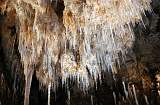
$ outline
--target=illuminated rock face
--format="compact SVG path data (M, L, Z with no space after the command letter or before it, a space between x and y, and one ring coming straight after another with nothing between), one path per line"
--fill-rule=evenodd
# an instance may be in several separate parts
M151 0L62 0L16 0L12 1L4 2L3 4L7 4L11 6L15 11L16 19L18 23L19 28L18 32L19 44L18 48L21 56L21 61L23 65L24 69L24 73L26 82L25 87L25 105L29 105L29 99L30 87L34 71L36 71L36 75L39 80L43 85L48 86L50 92L50 87L56 87L57 83L57 77L60 77L62 80L62 84L68 86L68 78L73 78L77 82L79 87L84 91L96 84L98 78L101 79L101 73L105 71L113 72L111 74L117 74L119 68L121 70L121 65L126 63L128 59L126 55L129 53L132 54L132 59L134 60L131 65L136 62L136 55L132 52L133 44L135 40L135 36L133 31L133 27L138 23L143 24L142 15L145 15L145 11L151 12L151 8L150 6ZM64 3L64 7L63 14L59 15L56 10L57 6L57 2ZM127 63L128 71L130 66ZM5 5L1 6L5 9ZM140 45L144 42L140 43Z

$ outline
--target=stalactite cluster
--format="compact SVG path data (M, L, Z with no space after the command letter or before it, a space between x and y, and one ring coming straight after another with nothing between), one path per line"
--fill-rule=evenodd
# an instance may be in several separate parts
M52 4L56 3L58 1L42 0L38 0L33 2L32 0L16 0L14 4L19 22L20 26L22 26L19 31L19 49L21 56L21 60L24 66L24 73L27 77L31 71L34 71L34 69L39 69L37 72L45 72L44 77L50 81L54 81L56 75L55 72L59 72L59 74L64 82L66 82L66 78L73 77L76 79L86 88L89 86L89 82L88 73L95 81L100 75L102 70L109 70L111 69L113 73L117 71L114 66L116 62L120 65L120 59L125 62L125 55L132 46L134 39L134 35L132 30L132 26L137 22L142 21L142 15L145 15L145 10L151 11L150 4L150 0L137 1L125 0L120 1L114 0L94 0L96 1L84 0L64 0L64 5L65 7L63 13L63 23L59 22L58 17L56 13ZM60 66L58 71L55 69L59 68L56 66ZM35 68L35 65L39 67Z
M133 25L137 22L142 21L142 14L146 15L145 14L145 10L151 11L150 4L151 0L142 0L138 1L124 0L120 1L114 0L85 0L64 0L64 5L65 7L63 13L63 23L60 23L53 7L52 1L48 0L39 0L35 1L27 0L19 0L14 4L15 6L16 12L19 19L19 23L21 27L19 31L19 49L21 56L21 61L23 62L25 78L26 82L25 87L25 105L29 104L29 99L30 87L32 79L33 71L39 69L37 72L45 72L43 78L41 73L39 77L47 84L56 84L55 82L57 75L57 71L62 78L62 83L67 86L67 78L74 78L82 88L82 90L86 90L89 86L91 82L96 82L97 78L101 78L101 70L112 70L113 73L116 73L116 67L115 67L116 61L120 65L120 59L125 62L125 55L128 50L132 48L132 44L134 40L134 36L131 25ZM56 66L60 66L58 70ZM36 64L38 67L36 68ZM90 79L89 74L91 77Z
M133 51L134 45L137 39L136 40L135 26L139 24L146 29L146 20L142 20L146 18L146 11L149 13L153 13L151 6L152 0L5 0L0 1L1 13L5 14L5 11L14 11L14 19L17 23L16 22L16 26L12 27L12 32L16 31L18 43L18 50L20 54L23 71L25 78L25 95L24 104L29 105L29 98L32 79L33 74L36 73L36 76L42 85L48 87L48 105L50 104L50 93L51 89L56 88L59 83L59 77L62 81L62 85L65 85L69 93L69 88L70 80L76 81L78 87L84 92L90 88L97 85L97 81L101 81L102 73L105 72L109 72L112 74L112 78L115 79L117 74L120 72L125 74L123 70L124 68L131 71L129 75L133 75L132 71L136 71L137 67L137 62L138 55ZM135 89L134 85L131 85L134 91L135 101L136 97ZM126 88L124 88L126 97L128 97ZM132 54L131 59L126 55ZM143 64L139 67L146 69ZM147 42L142 42L137 43L140 45ZM140 61L146 64L148 64L141 59ZM126 87L124 80L123 82L123 86ZM12 8L6 8L10 6Z

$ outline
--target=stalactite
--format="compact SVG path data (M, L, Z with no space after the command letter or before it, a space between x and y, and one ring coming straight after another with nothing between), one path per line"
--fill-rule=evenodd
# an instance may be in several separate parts
M48 88L48 105L50 105L50 100L51 88L51 83L49 83Z
M24 105L29 105L29 101L30 91L32 79L33 74L33 70L31 70L27 72L25 76L25 90L24 101Z
M87 1L79 0L64 0L65 7L64 12L63 22L66 29L66 37L71 47L69 49L76 50L75 46L80 46L79 50L80 61L72 63L75 67L78 63L77 69L70 70L79 73L82 68L83 74L79 75L75 73L78 77L83 78L84 74L88 72L93 76L95 80L101 76L101 71L111 70L113 74L117 72L117 68L115 66L115 62L120 62L121 57L119 55L120 52L122 55L123 62L126 63L126 55L131 48L133 43L135 39L131 25L133 26L141 20L143 24L142 15L143 13L145 16L145 10L151 11L150 6L150 0L146 0L142 3L138 1L126 0L116 1L118 0L92 0L94 1L86 0ZM67 74L69 73L71 66L66 61L66 65L70 66L70 68L66 69L67 67L63 69L63 64L62 67L62 76L67 78L71 76ZM79 43L81 37L82 39L82 44ZM64 69L66 72L63 73ZM86 67L88 70L87 72ZM102 67L102 69L99 68Z
M36 64L40 62L40 69L49 73L53 74L52 72L56 70L55 66L59 61L61 64L61 71L62 81L67 84L67 78L73 77L81 85L82 89L87 89L90 83L88 75L90 74L93 78L95 82L101 76L101 72L111 68L111 73L116 73L117 71L115 66L115 62L120 62L119 59L121 59L118 54L121 52L124 63L125 61L125 54L131 49L134 39L133 31L130 24L134 25L137 22L142 21L142 17L141 14L144 14L145 9L150 11L150 0L146 0L141 3L137 1L124 0L120 1L113 0L109 1L92 1L88 0L85 2L80 0L76 1L72 0L68 1L64 0L65 9L64 12L63 21L64 27L61 27L61 23L59 23L58 18L52 6L50 0L46 1L40 0L36 2L23 0L17 2L16 6L19 17L34 18L32 24L28 23L24 23L24 29L28 27L27 33L28 31L30 35L20 35L19 48L22 57L22 61L25 62L24 66L32 64ZM34 16L32 17L32 13L29 13L29 6L36 10L33 13ZM24 5L25 7L17 8L18 6ZM61 33L60 30L64 30ZM23 34L23 31L19 33ZM28 56L31 58L25 58ZM50 76L49 78L55 78ZM58 58L59 54L61 56ZM25 21L21 22L21 24ZM102 69L99 68L102 67Z
M79 88L84 92L92 86L97 86L97 82L101 77L102 72L108 72L114 75L118 73L118 68L120 70L121 64L125 64L127 69L130 64L126 64L127 60L127 53L133 52L132 50L135 39L133 28L138 22L143 24L142 15L145 15L145 11L153 12L152 11L150 6L151 0L83 0L63 0L64 6L63 14L59 15L56 11L54 6L58 4L58 0L14 0L13 4L17 14L17 18L19 21L20 28L19 31L19 47L18 47L21 57L21 61L23 65L24 69L25 81L25 100L24 105L28 105L33 72L36 72L36 75L42 84L48 86L48 105L50 104L50 98L51 84L57 85L57 77L60 77L62 80L62 84L69 88L69 83L71 79L75 80ZM129 94L127 90L124 82L122 82L124 89L126 97L127 99ZM133 87L136 104L138 105L136 98L135 89L134 84ZM136 58L133 53L133 60L136 61ZM61 23L59 18L61 18Z
M139 104L137 96L136 90L134 85L132 85L134 97L136 105L140 105Z

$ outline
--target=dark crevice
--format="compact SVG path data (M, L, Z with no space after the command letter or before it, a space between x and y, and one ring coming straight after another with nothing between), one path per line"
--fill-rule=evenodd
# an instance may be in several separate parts
M2 46L2 41L1 40L3 39L0 37L0 63L1 63L1 67L2 67L2 72L3 73L6 80L6 82L9 82L7 84L9 88L9 90L13 91L12 84L13 83L13 79L11 75L11 72L10 69L7 67L7 65L6 65L7 63L5 61L6 58L5 58L5 53ZM1 35L0 35L1 36Z
M55 1L53 0L52 4L54 7L56 13L60 20L61 19L63 18L63 13L65 6L64 5L64 1L62 0L57 0Z
M3 94L0 94L0 97L4 96L1 103L2 105L6 105L15 104L13 105L21 104L23 101L23 82L25 81L23 81L22 66L20 62L20 55L18 49L18 34L16 33L17 29L16 30L16 25L10 26L7 27L7 23L5 27L4 24L5 24L7 17L7 12L2 13L0 15L0 24L4 27L0 27L0 77L3 73L3 77L5 81L6 87L7 85L6 89L0 91L4 91ZM4 43L6 44L10 43L7 41L10 41L15 42L11 44L14 46L10 46L8 49L8 45L4 45ZM5 33L1 33L6 29L7 29L8 33L11 33L9 34ZM6 35L7 37L7 38L5 37ZM1 98L0 100L1 102Z

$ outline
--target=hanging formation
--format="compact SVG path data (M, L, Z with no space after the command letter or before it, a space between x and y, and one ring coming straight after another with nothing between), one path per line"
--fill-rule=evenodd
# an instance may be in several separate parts
M79 87L84 91L88 89L92 85L97 82L97 79L100 79L102 71L108 71L117 74L117 65L121 65L122 62L125 63L127 53L132 50L134 39L135 41L134 34L132 28L135 24L140 22L143 23L142 17L145 13L146 10L151 12L151 8L150 6L151 0L63 0L65 7L63 13L63 22L61 22L55 11L55 6L57 1L51 0L15 0L13 3L16 10L17 15L17 19L19 20L20 29L19 30L19 51L21 55L21 60L24 68L25 80L25 105L29 105L29 99L30 87L32 79L32 76L35 70L37 77L42 84L48 86L48 93L50 93L50 88L57 85L57 79L59 76L62 80L62 84L68 87L68 79L70 78L76 81Z

